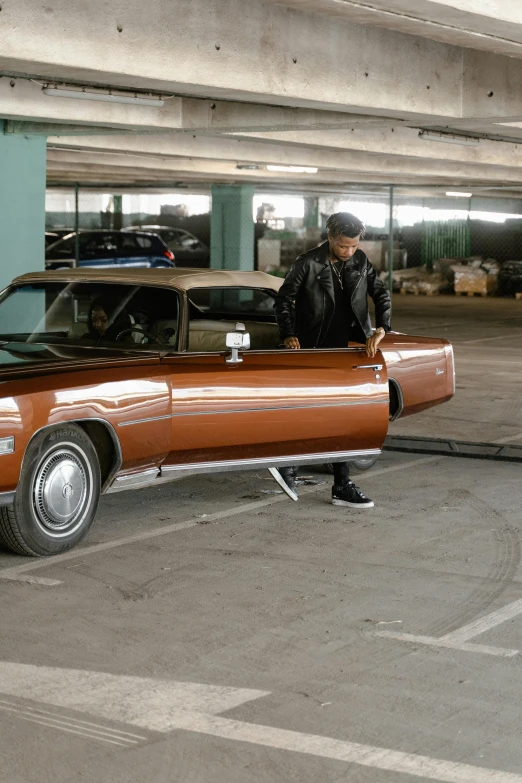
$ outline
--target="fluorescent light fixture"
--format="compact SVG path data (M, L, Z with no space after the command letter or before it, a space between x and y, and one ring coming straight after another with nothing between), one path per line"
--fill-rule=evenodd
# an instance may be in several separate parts
M473 194L472 193L453 191L449 191L445 193L446 196L451 197L471 198Z
M14 440L15 440L13 436L0 439L0 455L5 454L9 454L14 452Z
M45 86L42 90L43 94L50 96L75 99L116 103L139 105L151 107L163 107L165 102L162 98L150 98L144 97L138 94L131 95L119 94L115 94L111 92L91 92L84 89L79 89L52 87Z
M442 133L420 130L418 136L422 139L429 141L433 141L456 144L466 146L478 146L480 139L471 137L454 135L446 133Z
M236 169L241 170L257 170L260 168L259 165L255 164L236 164Z
M314 167L283 165L266 165L267 170L277 172L305 173L314 174L318 172L318 168Z

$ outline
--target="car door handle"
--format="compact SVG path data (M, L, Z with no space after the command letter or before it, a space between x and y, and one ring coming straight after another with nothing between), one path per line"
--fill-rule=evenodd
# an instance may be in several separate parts
M369 365L365 365L353 366L353 369L372 369L376 371L382 371L384 365L380 364L367 364Z

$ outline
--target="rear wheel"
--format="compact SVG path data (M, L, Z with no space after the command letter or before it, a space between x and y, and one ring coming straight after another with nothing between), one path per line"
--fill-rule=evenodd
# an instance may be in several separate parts
M359 472L370 470L375 464L377 460L378 456L370 456L366 457L360 457L350 461L351 466L352 466Z
M61 553L75 546L87 533L95 516L100 494L100 468L96 451L91 440L78 425L68 424L41 433L32 440L26 452L14 503L10 506L0 507L0 539L13 551L24 555L45 556Z
M377 460L378 456L369 456L367 457L361 457L349 460L350 466L352 468L357 472L361 472L369 470L374 466ZM325 472L333 475L333 463L325 463L322 467L321 472Z

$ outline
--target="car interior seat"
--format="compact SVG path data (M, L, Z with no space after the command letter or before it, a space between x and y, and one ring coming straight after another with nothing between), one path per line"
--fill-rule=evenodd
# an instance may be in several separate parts
M277 325L272 323L243 320L239 319L232 321L201 319L195 319L190 322L189 329L188 352L209 352L226 350L226 333L236 331L237 322L244 323L246 331L250 334L250 346L251 350L273 349L277 348L279 342Z

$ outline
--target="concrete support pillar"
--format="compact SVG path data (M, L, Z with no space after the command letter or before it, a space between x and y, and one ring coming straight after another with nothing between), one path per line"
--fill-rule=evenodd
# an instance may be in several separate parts
M305 228L316 229L319 227L319 197L313 196L308 196L304 198L304 224Z
M15 134L4 134L4 122L0 119L0 290L4 288L14 277L25 272L43 270L45 263L45 198L46 176L46 138L42 136L33 137Z
M114 207L114 211L113 226L114 230L120 230L123 226L123 218L122 199L122 195L114 195L113 198Z
M254 270L254 234L253 205L254 185L212 185L211 227L211 257L210 266L214 269L229 269L249 271Z

